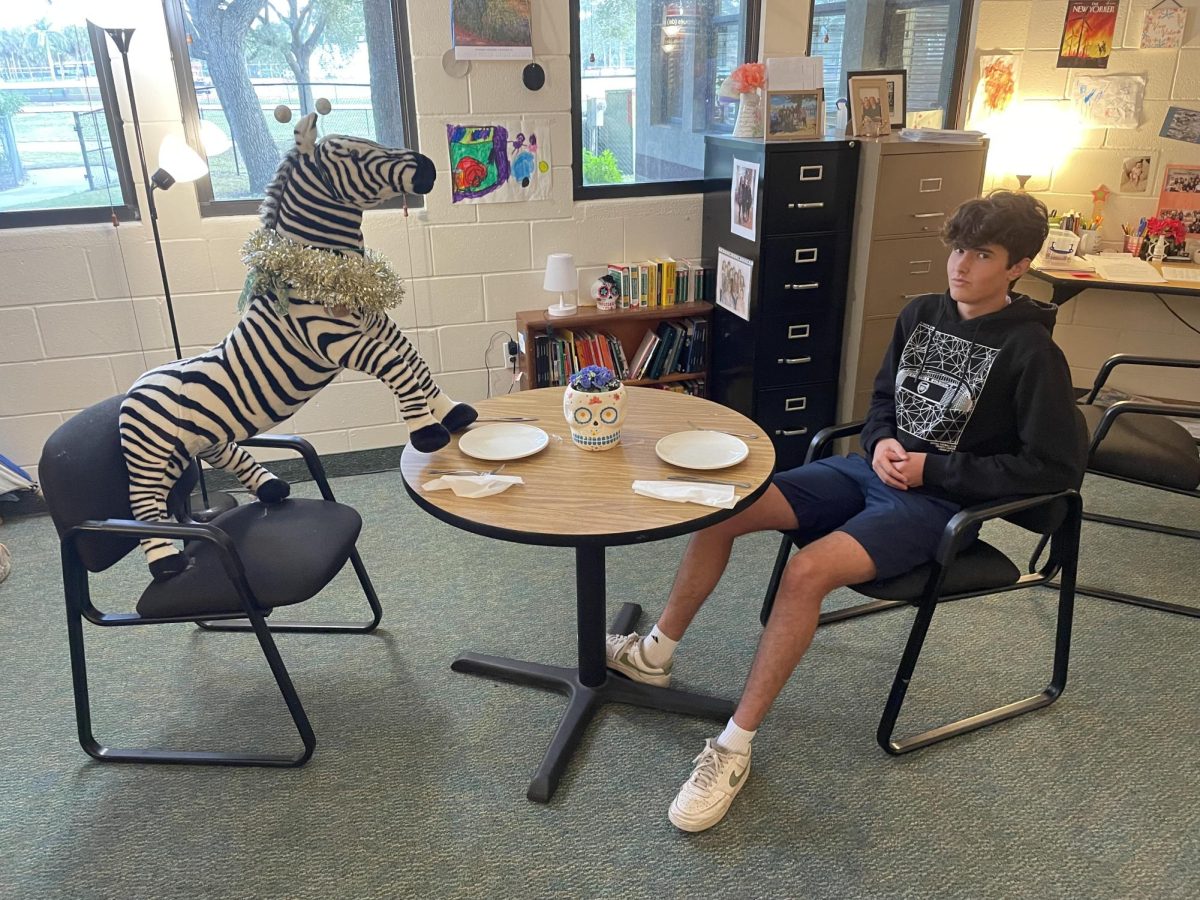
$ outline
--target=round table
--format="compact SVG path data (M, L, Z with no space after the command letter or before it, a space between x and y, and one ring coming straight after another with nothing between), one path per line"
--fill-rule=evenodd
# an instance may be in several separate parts
M732 702L673 689L655 687L608 674L604 652L605 632L629 633L642 613L639 604L625 603L608 630L604 622L606 602L604 548L657 540L689 533L727 518L754 501L767 488L776 458L769 436L750 419L710 401L670 391L634 387L629 392L621 444L610 450L590 453L574 446L562 409L563 388L544 388L479 401L480 427L489 419L526 418L550 435L550 445L535 455L505 463L501 474L521 476L526 482L485 498L459 498L450 490L427 491L421 486L438 477L431 469L493 470L501 464L472 458L458 450L458 440L430 455L406 446L400 462L405 489L417 504L436 518L472 533L519 543L573 547L576 551L578 667L560 667L471 653L459 655L452 669L563 692L570 697L568 707L528 791L529 800L549 801L573 750L597 707L604 702L620 702L724 720L733 714ZM681 469L660 460L654 446L665 435L698 428L720 430L745 436L749 456L737 465L711 472ZM633 480L663 480L673 473L746 483L749 488L734 488L739 504L728 510L634 495Z

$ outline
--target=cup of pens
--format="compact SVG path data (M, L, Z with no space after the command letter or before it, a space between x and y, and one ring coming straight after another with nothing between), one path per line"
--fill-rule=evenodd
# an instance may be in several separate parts
M1123 252L1134 255L1138 255L1139 245L1139 238L1133 234L1125 234L1123 237Z

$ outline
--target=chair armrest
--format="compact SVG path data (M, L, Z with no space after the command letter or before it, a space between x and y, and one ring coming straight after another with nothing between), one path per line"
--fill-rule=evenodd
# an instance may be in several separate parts
M1094 453L1109 431L1117 418L1122 415L1135 413L1186 418L1200 418L1200 406L1192 406L1177 404L1146 403L1137 401L1128 400L1117 402L1106 409L1089 445L1089 457Z
M805 459L805 464L809 463L828 455L829 446L834 440L860 433L866 425L866 419L829 426L819 431L811 440Z
M268 435L264 434L237 441L239 445L245 447L258 447L291 450L303 457L311 476L318 486L323 498L328 501L334 501L334 496L328 484L327 477L318 453L309 441L297 435Z
M970 527L986 521L1004 517L1060 501L1065 501L1074 508L1081 510L1082 502L1079 493L1073 489L1059 492L1015 499L1000 500L963 508L951 518L945 527L935 557L936 562L944 568L949 566L966 543Z
M62 537L62 545L73 552L75 542L85 533L100 533L117 534L132 537L154 537L185 540L199 540L214 544L225 572L236 589L247 613L254 612L255 597L246 579L244 568L232 539L222 530L208 523L153 523L136 520L116 519L87 520L67 530Z
M1102 365L1097 375L1092 389L1085 400L1085 406L1093 403L1099 391L1106 381L1110 373L1119 365L1135 365L1169 367L1200 368L1200 360L1177 358L1168 358L1150 357L1127 354L1115 354L1107 359Z

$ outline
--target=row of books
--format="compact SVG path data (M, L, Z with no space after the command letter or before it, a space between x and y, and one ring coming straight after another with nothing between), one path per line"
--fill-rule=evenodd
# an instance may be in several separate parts
M533 337L535 387L567 386L571 374L589 365L599 365L608 368L621 380L647 380L658 379L672 373L698 372L704 369L707 351L709 324L705 318L695 317L676 321L660 322L655 329L647 331L632 359L628 359L619 340L611 334L585 329L556 329Z
M671 306L680 303L711 301L715 296L715 270L711 263L698 259L675 259L668 257L636 263L608 264L608 273L615 281L620 291L619 309Z
M699 397L707 397L705 379L700 378L674 382L663 383L652 385L655 388L686 394Z
M648 330L632 359L630 369L630 377L634 379L656 379L668 374L700 371L704 368L707 350L709 323L705 318L695 317L681 320L660 322L655 330Z

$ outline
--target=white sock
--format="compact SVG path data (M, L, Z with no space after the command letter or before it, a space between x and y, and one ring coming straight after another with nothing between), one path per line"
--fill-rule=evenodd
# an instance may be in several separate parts
M716 740L721 749L739 754L749 753L752 739L758 733L740 728L731 717L722 733Z
M650 633L643 638L641 642L642 657L647 663L656 668L664 668L671 660L678 642L669 638L655 625Z

